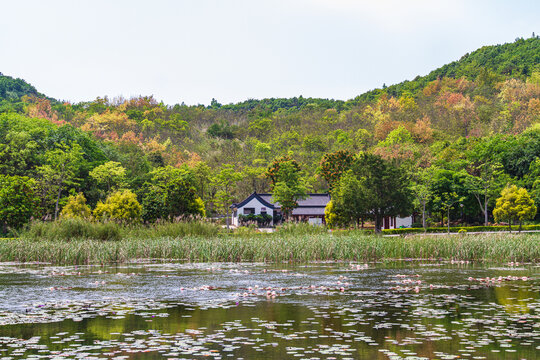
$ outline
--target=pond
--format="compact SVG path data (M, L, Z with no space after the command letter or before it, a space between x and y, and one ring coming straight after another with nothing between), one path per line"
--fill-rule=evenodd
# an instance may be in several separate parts
M0 264L0 359L42 358L47 359L75 358L84 359L180 359L192 358L235 359L455 359L535 359L540 357L540 266L514 263L491 265L456 262L403 261L365 264L332 262L301 264L224 263L164 263L149 261L110 266L65 266Z

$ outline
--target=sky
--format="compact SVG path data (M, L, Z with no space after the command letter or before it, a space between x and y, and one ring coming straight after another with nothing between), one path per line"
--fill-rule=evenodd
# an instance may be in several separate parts
M273 0L150 0L91 0L26 0L22 1L0 0L0 70L3 74L24 79L48 96L73 102L88 101L101 97L151 95L167 104L209 104L213 97L223 104L261 98L304 96L347 100L371 89L413 79L483 46L512 42L518 37L529 38L533 32L540 34L540 1L534 0L370 0Z

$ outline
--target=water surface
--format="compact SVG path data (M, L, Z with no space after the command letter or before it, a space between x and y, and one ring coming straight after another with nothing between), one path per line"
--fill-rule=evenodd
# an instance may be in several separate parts
M73 358L88 359L182 359L190 358L239 359L414 359L422 358L451 359L533 359L540 358L540 268L532 264L475 265L461 262L451 263L410 261L372 264L352 263L269 264L237 263L194 264L141 262L114 266L80 266L62 267L42 265L0 264L0 359L40 358L47 359Z

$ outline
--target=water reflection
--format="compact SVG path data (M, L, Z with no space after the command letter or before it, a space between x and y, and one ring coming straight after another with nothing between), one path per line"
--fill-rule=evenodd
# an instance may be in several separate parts
M21 358L79 358L104 357L122 359L224 358L267 359L302 358L400 359L417 357L447 359L461 357L482 358L535 359L540 351L540 285L538 268L531 265L493 267L468 264L395 262L380 264L316 263L300 265L139 263L119 266L67 267L0 265L0 357ZM483 281L488 277L520 280Z

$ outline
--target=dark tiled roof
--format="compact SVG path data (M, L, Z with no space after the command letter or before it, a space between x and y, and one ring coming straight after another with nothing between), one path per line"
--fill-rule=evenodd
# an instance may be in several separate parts
M321 206L316 206L318 207L312 206L314 207L300 207L293 209L292 214L293 215L303 215L307 216L312 215L323 215L324 217L325 212L325 208Z
M277 206L266 200L254 191L250 196L241 202L237 204L233 204L232 203L231 208L238 208L242 207L250 201L255 198L256 198L265 206L273 209Z
M330 200L330 194L320 194L314 193L312 194L308 194L308 197L306 199L298 201L298 208L292 212L296 215L294 212L300 208L308 207L321 208L323 209L322 215L324 213L324 209ZM280 206L278 202L274 203L272 200L272 194L264 193L266 194L257 194L255 193L259 199L264 200L267 204L264 205L275 208ZM236 207L240 207L252 199L253 193L250 197L237 205ZM267 205L272 204L273 206Z
M272 200L272 194L258 194L260 197L269 203L273 203L275 206L279 206L279 204L278 203L274 203Z
M330 198L329 194L308 194L308 198L307 199L298 201L299 207L309 206L326 207L326 206L330 200Z

